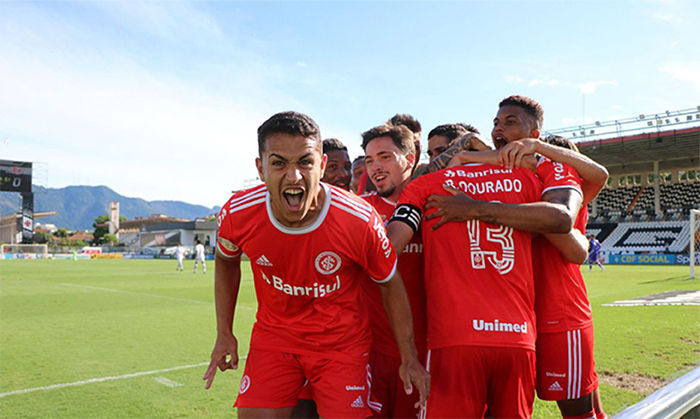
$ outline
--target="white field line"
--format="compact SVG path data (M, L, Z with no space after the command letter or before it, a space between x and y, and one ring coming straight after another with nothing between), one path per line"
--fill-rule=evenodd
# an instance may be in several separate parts
M170 300L177 301L189 302L197 304L208 305L212 305L214 303L205 301L181 298L165 296L162 295L143 293L113 289L76 284L66 283L61 283L60 285L72 287L89 289L109 292L132 295L144 296L153 298L157 298ZM253 308L239 305L235 309L242 309L252 311L257 311Z
M129 374L90 379L69 383L56 384L52 385L0 393L0 398L13 395L24 394L38 391L49 390L86 385L88 384L127 379L150 375L192 368L205 366L209 365L209 361L200 363L164 369L140 372ZM241 356L238 361L245 360L248 356Z
M152 377L152 381L153 380L168 387L177 387L184 386L184 384L176 381L174 381L164 377Z

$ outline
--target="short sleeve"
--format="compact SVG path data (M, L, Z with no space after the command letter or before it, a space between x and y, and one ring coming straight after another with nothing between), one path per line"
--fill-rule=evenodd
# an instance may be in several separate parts
M578 173L570 166L559 162L555 162L543 156L538 163L536 172L543 184L542 195L551 190L558 189L565 189L567 188L576 190L579 194L583 195L581 188L582 180Z
M370 277L376 282L381 283L389 281L394 275L396 271L397 261L397 256L388 238L384 224L381 218L375 209L372 209L369 222L364 237L364 247L366 258L366 264L365 268Z
M218 230L217 239L217 249L222 256L229 258L233 258L239 256L242 252L233 239L233 233L230 220L231 219L231 215L228 210L230 206L230 202L226 202L220 211L217 217Z

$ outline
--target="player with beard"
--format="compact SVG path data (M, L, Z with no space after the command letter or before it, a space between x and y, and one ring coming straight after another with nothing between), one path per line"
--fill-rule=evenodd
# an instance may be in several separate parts
M499 150L495 158L507 168L532 165L534 152L545 156L536 161L535 170L544 183L542 200L563 207L576 229L566 234L545 234L534 241L534 256L537 282L538 356L537 392L541 399L556 400L564 418L606 418L597 389L598 384L593 357L593 332L592 319L586 289L577 266L585 259L587 243L584 235L587 212L579 210L596 196L607 180L607 170L573 150L562 148L568 140L551 144L538 140L543 118L542 107L534 100L520 96L511 96L500 102L491 137ZM452 197L435 197L430 207L438 209L431 217L442 217L442 221L495 220L500 224L528 231L546 233L540 226L546 220L527 205L505 205L475 201L460 193ZM463 153L457 158L461 163L477 161L493 162L493 154ZM568 353L578 353L577 357L569 358Z
M424 403L429 391L430 378L418 359L408 298L400 275L396 270L396 256L387 239L381 219L374 209L362 199L340 189L320 182L327 160L323 155L320 129L310 117L296 112L283 112L273 116L259 127L257 169L265 184L233 195L222 208L217 219L219 226L216 260L215 287L217 338L204 379L209 389L217 370L236 369L238 365L237 341L232 332L236 303L241 277L241 255L244 251L251 261L258 306L249 352L236 403L239 418L289 418L306 380L310 385L322 417L370 417L373 403L370 397L371 377L368 364L371 336L367 311L360 309L361 283L370 277L379 285L388 318L400 349L402 362L399 372L407 392L411 392L413 382L421 393L419 403Z
M347 191L350 191L351 175L351 164L347 148L340 140L333 138L323 140L323 152L327 157L327 164L321 181L338 187Z
M411 180L411 174L415 159L413 135L407 128L401 125L381 125L362 133L362 146L366 154L365 158L368 175L378 191L361 196L375 208L384 220L388 220L395 208L401 192ZM390 418L415 418L419 412L415 405L418 399L416 394L407 395L403 390L398 371L401 361L400 352L392 335L388 320L383 310L381 296L377 286L367 281L363 285L365 304L370 314L370 324L372 331L372 347L370 355L370 364L372 371L372 394L382 405L382 412L374 412L373 417ZM416 233L407 246L405 251L399 255L398 268L402 275L409 298L412 311L415 338L420 360L425 361L426 345L426 320L425 315L426 305L423 272L424 267L421 236Z

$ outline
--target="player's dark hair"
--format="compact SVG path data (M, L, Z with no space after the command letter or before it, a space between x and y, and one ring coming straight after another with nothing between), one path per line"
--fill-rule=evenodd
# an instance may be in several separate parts
M325 154L330 151L334 151L338 150L347 152L348 150L346 146L339 140L335 138L330 138L323 140L323 153Z
M524 110L534 121L537 129L542 129L543 123L544 111L541 105L535 100L525 96L517 95L512 95L502 100L499 104L499 108L506 106L517 106Z
M353 160L352 164L354 165L357 162L361 161L364 162L365 158L365 157L366 156L362 155L357 157Z
M396 114L386 122L390 125L402 125L408 128L412 133L417 134L422 133L422 128L420 122L416 118L411 115L407 114Z
M477 129L471 125L462 123L458 123L454 124L444 124L437 126L430 131L428 135L428 140L434 136L443 136L448 139L449 145L451 145L456 139L460 138L468 132L479 133L478 129Z
M564 137L557 135L548 135L541 140L552 145L572 150L578 152L580 152L576 144L570 140Z
M415 153L414 137L412 132L405 125L393 125L385 124L372 128L369 130L362 133L362 147L366 152L366 147L373 139L381 137L390 137L399 150L403 153Z
M257 130L259 153L261 157L264 150L267 137L272 134L281 133L292 135L298 135L316 140L320 152L322 145L320 128L314 120L305 114L293 111L287 111L275 114L263 123Z

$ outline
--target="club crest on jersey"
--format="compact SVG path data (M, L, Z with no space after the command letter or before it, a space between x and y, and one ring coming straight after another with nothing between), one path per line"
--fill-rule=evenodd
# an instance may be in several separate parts
M331 251L324 251L317 256L315 260L315 266L318 272L324 275L331 275L337 271L338 271L342 263L341 259L339 255Z
M241 380L240 384L239 393L243 394L249 389L250 385L250 379L248 375L244 375Z

